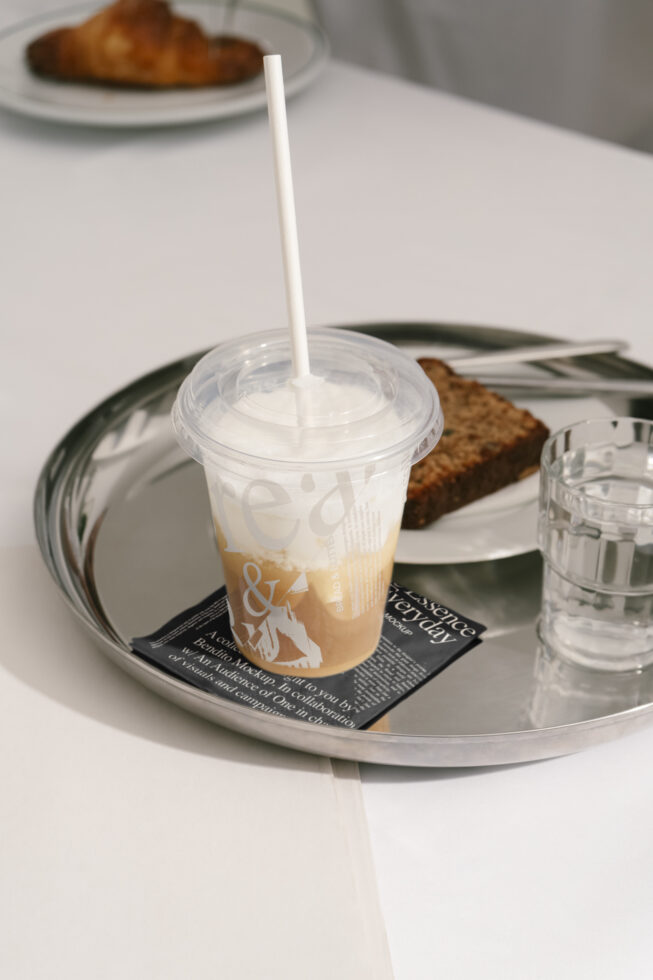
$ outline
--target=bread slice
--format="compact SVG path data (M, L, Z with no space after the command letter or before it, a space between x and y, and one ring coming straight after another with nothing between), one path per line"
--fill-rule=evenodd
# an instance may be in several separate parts
M442 516L524 477L538 469L542 445L550 433L547 427L533 416L477 382L459 376L442 360L425 358L418 361L437 389L444 415L444 431L439 443L423 460L412 466L402 524L403 528L421 528Z

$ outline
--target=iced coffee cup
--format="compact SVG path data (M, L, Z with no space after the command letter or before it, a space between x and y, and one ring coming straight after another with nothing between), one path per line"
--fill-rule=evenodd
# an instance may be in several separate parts
M442 416L436 390L416 362L384 341L348 331L321 329L310 331L311 378L293 381L290 342L287 331L260 333L222 344L200 360L181 387L173 409L173 425L182 447L204 466L218 545L223 564L234 641L247 660L269 671L310 677L334 674L355 666L372 654L378 643L411 464L427 454L442 434Z

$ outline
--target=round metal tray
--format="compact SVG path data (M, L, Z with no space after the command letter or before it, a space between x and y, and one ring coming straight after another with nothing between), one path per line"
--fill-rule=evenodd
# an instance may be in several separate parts
M168 416L178 386L200 355L192 356L150 373L97 406L60 441L45 464L35 494L35 518L38 541L48 569L68 603L105 652L137 680L190 711L248 735L311 752L360 761L417 766L476 766L519 762L566 754L636 729L653 721L653 678L651 673L613 675L584 671L548 657L538 644L535 625L540 603L541 564L537 551L502 560L445 566L395 565L395 580L438 599L488 626L484 642L388 713L372 731L353 731L276 718L199 691L144 662L130 651L130 637L146 635L217 587L222 580L201 467L184 456L173 436ZM459 324L355 324L356 328L398 343L430 344L437 355L539 343L553 338L515 331ZM559 360L543 366L544 371L584 377L652 378L652 370L613 355ZM614 413L652 417L652 401L604 398Z

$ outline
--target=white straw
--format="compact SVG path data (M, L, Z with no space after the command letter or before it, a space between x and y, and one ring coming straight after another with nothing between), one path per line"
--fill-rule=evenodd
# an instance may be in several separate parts
M296 220L281 58L280 54L264 56L264 66L269 118L272 137L276 188L279 213L286 296L289 316L294 380L300 381L310 377L310 370Z

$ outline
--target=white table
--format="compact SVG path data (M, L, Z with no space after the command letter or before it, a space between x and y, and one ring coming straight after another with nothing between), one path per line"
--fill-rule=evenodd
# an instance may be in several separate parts
M0 127L5 418L17 427L2 458L4 504L0 529L7 621L25 598L16 580L40 590L30 636L59 649L53 666L15 639L0 676L4 708L5 859L12 865L4 919L13 929L4 946L10 976L214 977L220 916L245 920L261 897L269 913L282 860L267 849L256 884L243 882L234 866L222 880L219 848L203 864L168 850L178 831L161 817L169 807L188 841L211 830L211 812L245 820L246 807L223 798L211 779L229 773L257 806L281 768L298 793L301 778L315 781L314 805L327 805L320 760L258 747L182 714L93 657L89 684L67 691L64 642L80 669L90 655L37 568L29 502L39 466L54 442L92 404L148 369L236 333L285 324L285 314L268 130L264 114L219 124L146 132L106 132L46 125L2 113ZM395 319L460 321L538 330L565 338L626 337L634 356L650 361L653 299L653 159L388 79L335 64L288 108L308 320L317 324ZM396 978L622 978L648 975L653 882L651 730L567 759L496 770L423 771L360 767L381 902ZM223 977L379 976L336 916L338 939L354 958L337 960L338 941L325 941L311 966L291 955L273 969L271 951L219 960ZM301 854L332 888L328 865L346 867L346 847L364 863L365 841L337 829L320 844L302 837ZM163 895L172 881L187 904L180 934ZM341 899L356 923L354 884L348 881ZM65 881L69 890L52 896L51 882ZM198 921L187 911L194 900L204 909ZM157 861L157 840L164 841L165 863ZM213 901L217 934L207 912Z

